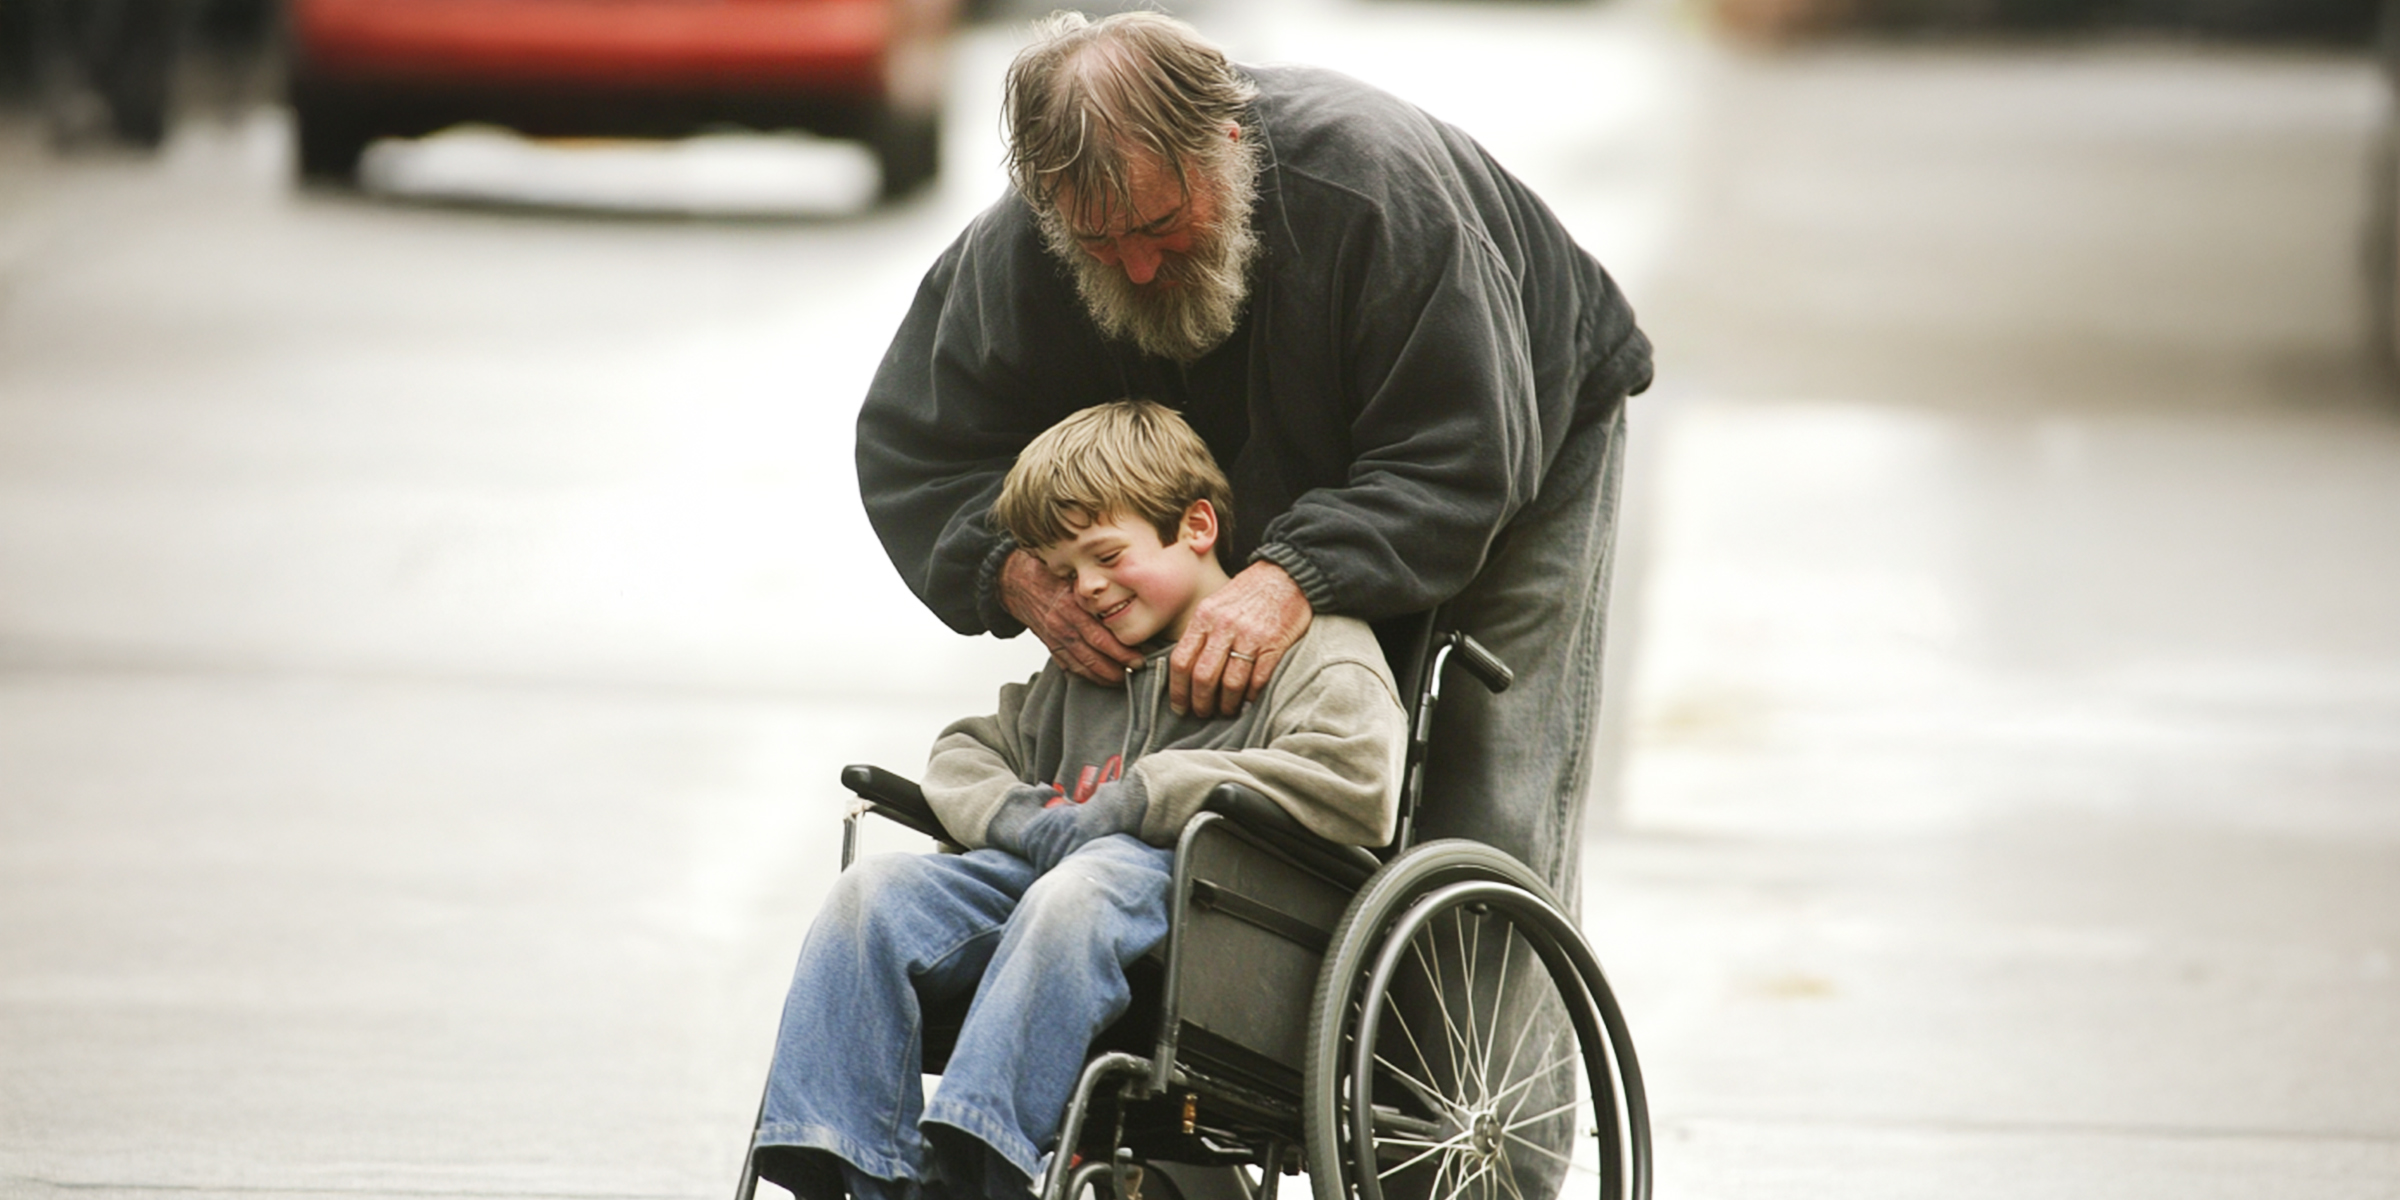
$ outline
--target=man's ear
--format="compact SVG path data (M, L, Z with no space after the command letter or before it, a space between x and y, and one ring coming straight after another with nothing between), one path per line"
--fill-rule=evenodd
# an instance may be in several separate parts
M1220 527L1213 505L1206 499L1200 499L1188 506L1182 518L1178 540L1187 545L1197 554L1206 554L1212 551L1219 537Z

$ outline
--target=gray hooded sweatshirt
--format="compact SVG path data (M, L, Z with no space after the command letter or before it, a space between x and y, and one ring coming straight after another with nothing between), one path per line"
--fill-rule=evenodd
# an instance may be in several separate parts
M1166 699L1168 645L1151 650L1121 688L1091 684L1051 664L1028 682L1005 685L996 714L960 720L944 730L934 746L923 785L927 799L947 828L972 848L988 845L987 831L1011 787L1055 782L1070 799L1082 800L1101 784L1122 779L1148 802L1140 837L1153 844L1170 846L1216 784L1236 781L1265 795L1313 831L1338 843L1379 846L1393 837L1406 736L1406 716L1392 675L1371 629L1355 619L1320 615L1280 662L1265 694L1235 717L1206 720L1174 714Z

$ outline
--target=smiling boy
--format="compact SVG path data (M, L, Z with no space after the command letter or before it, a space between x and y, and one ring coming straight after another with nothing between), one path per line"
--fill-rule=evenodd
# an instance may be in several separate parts
M1123 968L1165 936L1174 840L1216 784L1235 781L1265 795L1314 832L1337 842L1380 846L1393 835L1406 716L1372 631L1350 618L1320 616L1286 652L1267 690L1241 713L1209 720L1175 713L1167 702L1167 657L1196 604L1229 580L1215 553L1230 519L1227 482L1197 435L1171 410L1142 400L1084 409L1031 442L1007 476L992 518L1063 582L1071 600L1145 655L1120 688L1093 684L1051 664L1028 683L1003 687L998 712L953 723L934 744L924 794L965 853L870 858L840 877L806 942L786 1006L754 1159L761 1175L811 1200L927 1196L1021 1200L1055 1136L1091 1038L1123 1012L1129 999ZM971 997L973 1002L935 1097L923 1100L918 1072L920 1006Z

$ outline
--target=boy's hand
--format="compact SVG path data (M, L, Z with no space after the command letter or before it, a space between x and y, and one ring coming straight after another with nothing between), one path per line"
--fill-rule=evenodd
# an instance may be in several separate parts
M987 845L1030 860L1025 841L1026 833L1062 797L1058 788L1048 784L1018 784L1009 788L986 828L983 839Z
M1186 630L1170 656L1169 701L1175 711L1207 718L1232 715L1263 692L1283 654L1303 635L1313 618L1313 608L1283 568L1264 561L1252 564L1194 607Z
M1123 683L1127 669L1142 662L1140 651L1127 647L1076 601L1070 584L1053 576L1035 557L1020 548L1005 559L996 581L1001 605L1040 638L1061 668L1097 684L1113 686Z
M1022 847L1014 851L1045 874L1078 848L1094 840L1117 833L1138 833L1147 809L1147 797L1127 779L1101 785L1085 803L1063 802L1048 806L1026 824L1016 839Z

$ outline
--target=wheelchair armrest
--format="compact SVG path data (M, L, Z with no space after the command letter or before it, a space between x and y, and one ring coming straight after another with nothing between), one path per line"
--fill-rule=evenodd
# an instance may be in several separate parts
M841 779L843 785L868 803L869 811L947 844L961 844L943 825L926 800L919 783L872 765L853 764L842 768Z
M1365 848L1335 843L1315 834L1266 796L1241 784L1229 782L1218 784L1204 799L1202 809L1225 815L1246 829L1263 835L1279 848L1332 867L1337 874L1358 873L1356 882L1380 869L1383 861Z

